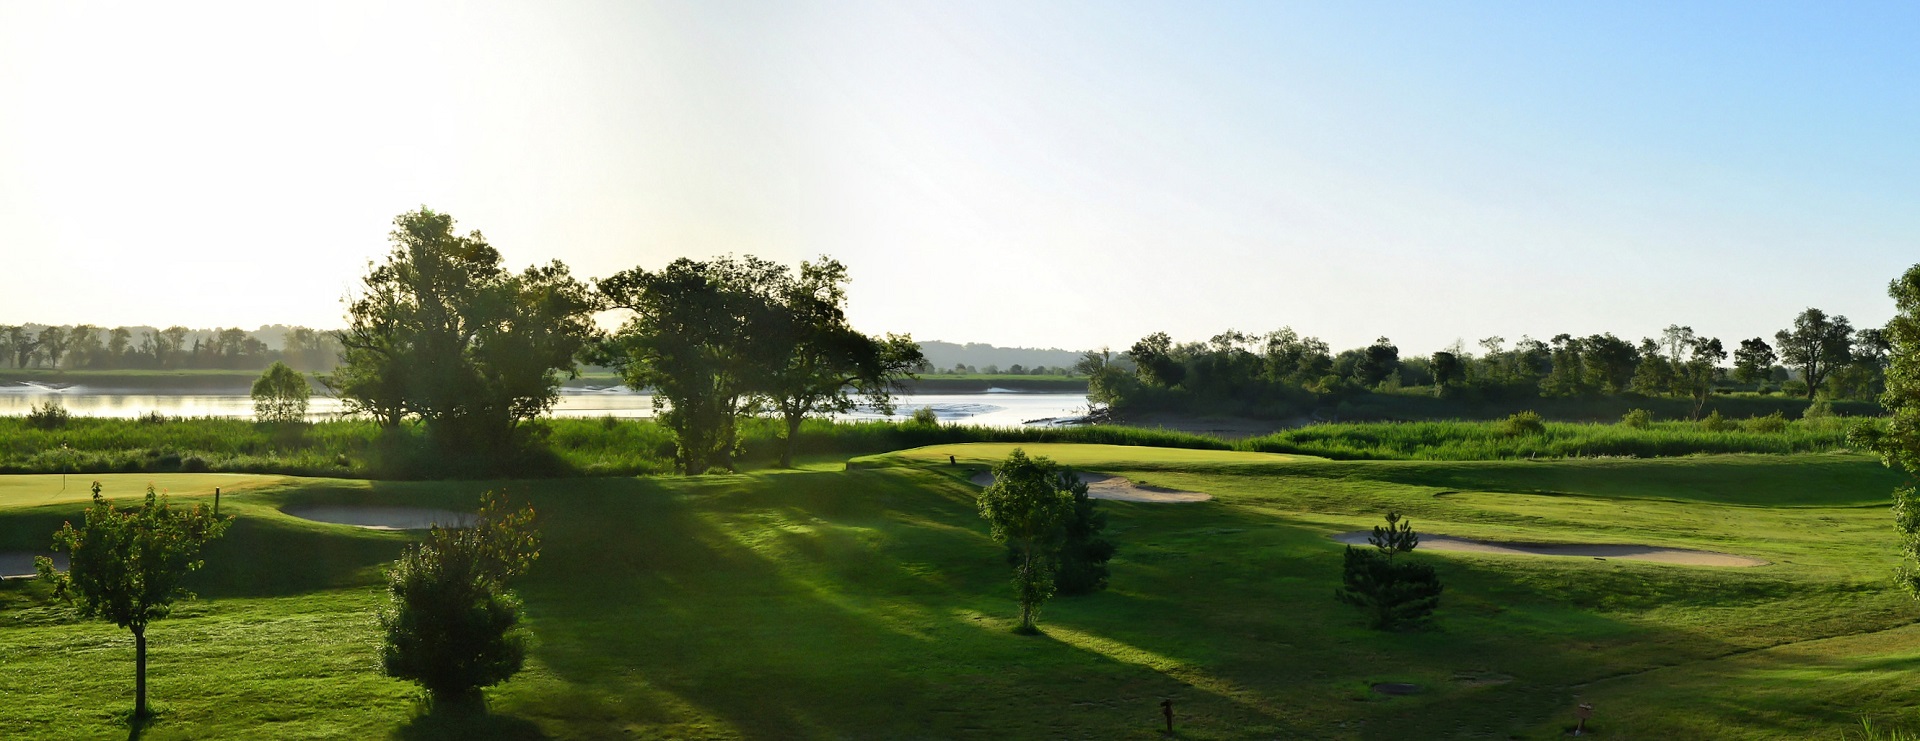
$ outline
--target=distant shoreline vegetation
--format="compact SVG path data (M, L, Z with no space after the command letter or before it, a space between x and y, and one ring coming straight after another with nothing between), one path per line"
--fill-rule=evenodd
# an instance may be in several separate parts
M529 424L529 434L541 443L500 459L463 459L430 442L418 424L387 428L367 419L291 425L265 425L242 419L70 418L54 429L37 428L27 416L0 417L0 473L225 472L387 479L660 475L674 472L675 441L670 430L648 419L544 419ZM913 422L805 420L793 442L800 460L838 462L854 456L956 442L1067 442L1304 454L1344 460L1496 460L1586 457L1669 457L1708 454L1780 454L1848 451L1848 427L1879 421L1830 418L1794 421L1762 418L1720 422L1655 422L1639 428L1629 423L1546 423L1537 431L1516 432L1506 421L1317 424L1237 441L1175 431L1109 425L1003 428ZM752 469L778 463L784 431L778 419L754 418L742 421L740 464Z

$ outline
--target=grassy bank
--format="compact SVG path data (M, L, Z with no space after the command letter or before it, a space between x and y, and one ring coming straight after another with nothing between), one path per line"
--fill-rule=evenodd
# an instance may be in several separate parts
M1896 559L1885 494L1900 478L1866 457L1839 455L1532 462L1333 462L1262 454L1030 445L1029 450L1157 484L1212 493L1214 501L1188 505L1103 503L1118 550L1109 591L1050 602L1038 637L1016 636L1003 547L989 541L962 473L1002 455L1009 446L948 445L872 457L857 469L694 478L401 483L313 479L253 480L223 507L241 519L192 581L202 597L151 628L151 691L161 714L142 739L231 738L1160 738L1159 700L1172 698L1182 739L1563 738L1576 702L1594 702L1598 738L1840 739L1866 716L1882 726L1920 728L1920 637L1912 601L1889 584ZM535 639L526 672L487 693L492 715L465 719L426 712L413 686L380 675L373 612L382 599L380 570L411 536L312 523L281 513L291 503L469 506L485 487L504 487L539 510L546 551L521 587ZM0 738L123 738L132 685L132 643L123 629L77 618L29 581L0 582ZM1648 543L1754 555L1773 565L1746 569L1424 551L1407 556L1433 563L1448 586L1435 626L1425 631L1376 634L1333 598L1342 551L1327 535L1371 526L1388 507L1408 513L1420 531L1509 540ZM0 488L0 549L38 549L80 503L52 498L57 476ZM107 493L133 497L147 479L183 497L214 482L167 475L109 478ZM1417 684L1418 694L1395 697L1371 691L1380 681Z
M670 474L674 447L670 433L649 420L551 419L529 424L522 454L473 460L434 445L415 426L384 434L373 422L346 419L284 428L235 419L169 419L161 421L74 417L62 429L42 430L30 426L24 417L0 417L0 473L93 472L228 472L408 479L511 475L531 477ZM1337 459L1484 460L1604 456L1661 457L1725 453L1786 454L1846 450L1845 426L1837 421L1788 423L1775 433L1740 430L1712 432L1690 422L1659 422L1641 430L1617 424L1547 423L1543 434L1509 435L1499 422L1325 423L1237 441L1171 431L1114 426L992 428L956 425L810 420L803 426L795 448L801 459L851 456L943 443L982 442L1067 442L1304 454ZM743 467L769 467L779 458L781 427L768 420L753 420L743 427Z
M1742 429L1712 431L1693 421L1656 422L1643 429L1617 424L1547 422L1541 432L1515 435L1501 421L1466 421L1318 424L1235 441L1235 449L1279 453L1297 453L1340 459L1488 460L1608 456L1645 458L1732 453L1785 454L1842 451L1847 449L1847 424L1834 419L1820 422L1794 421L1773 432Z
M519 476L642 475L671 472L674 446L670 433L649 420L589 419L548 419L527 425L522 453L514 457L463 458L460 451L441 450L412 425L387 433L370 421L344 420L293 426L263 425L240 419L168 419L161 421L74 417L59 429L41 430L17 416L0 418L0 473L93 472L246 472L319 476L416 479L511 474ZM1212 437L1120 427L1000 428L951 425L928 426L894 422L843 422L808 420L795 443L800 456L855 455L940 443L990 441L1029 442L1078 442L1225 449L1229 444ZM769 420L752 420L743 428L743 465L763 468L778 460L783 427Z

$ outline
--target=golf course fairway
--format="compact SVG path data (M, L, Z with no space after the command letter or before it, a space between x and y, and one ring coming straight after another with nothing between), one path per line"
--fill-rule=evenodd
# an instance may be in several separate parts
M855 458L843 469L693 477L413 483L264 476L72 476L49 497L47 476L0 477L0 551L45 550L61 521L78 518L94 477L114 501L136 503L149 480L178 498L224 490L222 512L239 518L191 580L198 596L149 629L151 695L158 717L139 738L1161 738L1160 700L1172 698L1180 738L1562 738L1578 702L1592 703L1595 738L1850 738L1865 717L1879 726L1920 729L1920 608L1892 582L1900 556L1887 495L1903 478L1869 457L1843 454L1466 462L1341 462L1302 456L1073 444L957 444ZM518 587L535 641L524 672L489 691L486 717L427 713L416 687L381 674L374 612L385 599L382 569L418 535L302 520L280 510L300 506L388 506L470 511L487 488L536 508L543 555ZM1107 591L1047 602L1037 636L1017 636L1006 556L977 514L972 477L1015 448L1146 485L1212 495L1194 503L1101 501L1117 551ZM132 637L122 628L78 618L34 579L0 582L0 739L125 738L133 681ZM1424 531L1495 542L1625 543L1753 556L1766 565L1741 568L1467 552L1416 551L1447 585L1432 626L1405 632L1368 631L1354 609L1334 601L1343 547L1329 536L1373 527L1390 508ZM1384 683L1414 685L1409 695L1374 692Z

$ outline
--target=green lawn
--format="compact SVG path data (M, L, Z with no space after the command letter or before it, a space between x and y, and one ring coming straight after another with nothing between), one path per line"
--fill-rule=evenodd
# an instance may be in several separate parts
M1083 445L1026 445L1079 467L1216 496L1195 505L1104 503L1119 550L1110 591L1048 604L1041 637L1016 636L1003 552L987 538L965 477L1011 445L942 445L859 459L852 468L707 477L407 483L264 477L222 505L241 519L195 579L203 598L151 629L153 696L163 715L142 738L1155 738L1161 697L1174 697L1183 738L1560 738L1578 701L1595 702L1599 738L1837 738L1862 718L1920 729L1920 608L1891 585L1897 543L1884 501L1900 478L1866 457L1837 454L1534 462L1335 461L1274 454ZM381 571L408 536L311 523L279 514L288 503L372 502L464 507L492 485L539 509L546 553L521 588L537 641L526 673L489 692L493 715L480 721L421 715L413 687L378 674L372 612L381 599ZM124 738L132 681L131 638L109 625L75 622L28 580L0 585L0 738ZM1748 569L1460 553L1415 554L1436 563L1449 588L1430 631L1384 634L1363 630L1354 611L1333 601L1341 550L1326 535L1372 525L1388 507L1408 513L1419 530L1492 538L1654 543L1755 555L1773 563ZM37 489L0 478L0 550L46 547L47 533L81 506L7 495ZM1418 683L1422 693L1389 699L1367 689L1380 681ZM210 481L165 483L177 496ZM137 497L133 481L107 493Z

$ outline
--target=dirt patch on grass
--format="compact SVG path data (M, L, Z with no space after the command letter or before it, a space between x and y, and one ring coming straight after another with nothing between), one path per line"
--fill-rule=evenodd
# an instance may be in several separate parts
M427 529L436 525L443 527L470 527L475 519L475 514L428 508L381 506L345 506L315 505L289 507L281 511L285 514L307 520L379 530L414 530Z
M36 576L34 561L35 556L47 556L51 557L57 570L66 570L68 566L67 554L50 551L41 552L21 551L0 551L0 577L5 579L28 578Z
M1077 472L1077 476L1088 485L1088 494L1090 498L1120 501L1158 503L1185 503L1205 501L1212 499L1211 495L1199 492L1185 491L1137 484L1123 477L1089 472ZM984 488L991 485L994 480L992 472L982 472L970 477L971 482Z
M1492 542L1421 533L1418 548L1423 550L1454 551L1503 554L1633 560L1686 565L1748 567L1767 565L1767 560L1725 553L1629 544L1593 544ZM1334 540L1351 545L1367 545L1371 531L1354 531L1331 536Z

